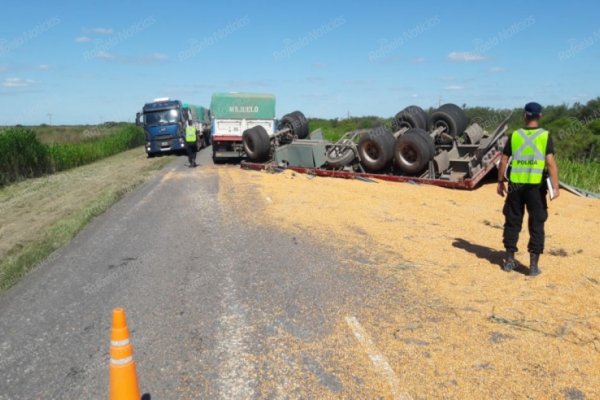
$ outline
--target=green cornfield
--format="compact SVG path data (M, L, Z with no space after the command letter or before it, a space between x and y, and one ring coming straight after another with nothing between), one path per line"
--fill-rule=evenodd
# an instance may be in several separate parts
M90 163L98 160L144 144L144 135L142 130L138 127L126 124L111 134L93 137L74 143L57 142L48 144L42 143L34 131L29 128L18 127L5 129L0 134L0 187L21 180L65 170Z

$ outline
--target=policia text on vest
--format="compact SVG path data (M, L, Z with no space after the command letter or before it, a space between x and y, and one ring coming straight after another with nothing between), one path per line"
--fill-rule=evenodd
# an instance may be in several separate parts
M538 184L542 182L546 161L546 151L549 134L547 130L539 129L520 129L512 133L511 140L512 160L509 181L513 183Z

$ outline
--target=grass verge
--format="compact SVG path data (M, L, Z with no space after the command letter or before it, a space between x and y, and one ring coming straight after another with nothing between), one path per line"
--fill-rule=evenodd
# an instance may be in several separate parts
M600 164L594 161L586 162L582 162L559 159L557 160L559 167L559 175L561 180L573 186L596 193L600 193Z
M0 229L0 237L4 243L0 251L0 293L12 286L29 271L54 251L66 244L95 217L103 213L126 194L143 183L174 158L166 157L149 160L138 149L125 152L90 165L47 177L38 178L22 182L0 191L0 209L3 214L0 221L4 227ZM36 210L37 216L31 217L31 210ZM52 203L46 210L42 203Z

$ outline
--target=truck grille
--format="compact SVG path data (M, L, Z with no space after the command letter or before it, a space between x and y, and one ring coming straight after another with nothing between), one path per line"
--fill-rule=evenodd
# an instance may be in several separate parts
M154 136L154 140L159 141L164 141L173 139L174 138L170 135L156 135L158 136Z

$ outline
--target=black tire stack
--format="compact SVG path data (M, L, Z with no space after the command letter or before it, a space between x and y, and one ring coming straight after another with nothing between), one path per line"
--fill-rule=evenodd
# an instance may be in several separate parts
M455 104L444 104L429 115L421 108L415 105L407 107L397 113L392 122L392 128L394 132L405 130L395 139L391 132L383 127L376 128L363 137L358 144L358 151L361 164L366 171L374 173L386 170L394 159L394 166L407 175L417 175L423 172L436 154L436 143L430 132L436 128L443 127L444 131L442 137L451 138L450 143L461 135L467 127L468 120L463 110Z
M358 144L358 152L361 163L367 172L379 172L387 168L391 163L393 156L394 137L388 129L382 126L374 129L362 137Z
M442 126L445 130L445 133L455 139L462 135L466 129L468 124L468 119L463 109L454 104L449 103L441 106L431 114L432 128L435 129Z
M396 114L392 122L392 128L395 132L403 128L419 128L425 130L429 130L430 125L430 121L429 117L425 111L421 107L414 105L410 105L412 106L407 107Z
M290 130L290 135L287 135L288 139L284 141L290 142L295 138L300 139L304 139L308 136L309 132L309 128L307 119L301 111L295 111L290 113L283 116L280 121L279 126L279 130L283 130L286 129Z
M433 140L426 130L418 128L412 128L397 138L394 149L394 154L395 166L408 175L414 175L423 171L430 161L435 155L435 145Z

